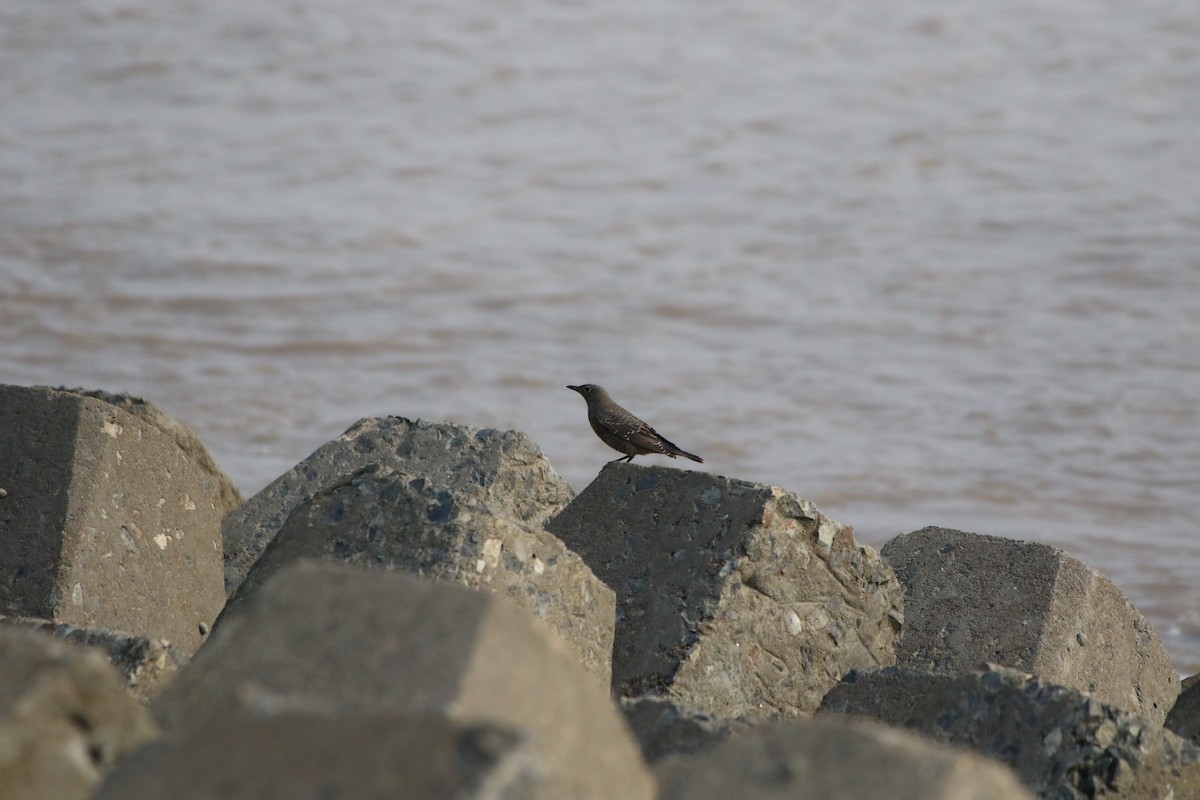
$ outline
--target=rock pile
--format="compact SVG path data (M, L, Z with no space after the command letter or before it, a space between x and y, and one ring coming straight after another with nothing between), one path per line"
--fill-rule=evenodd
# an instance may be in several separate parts
M191 432L142 401L102 393L0 386L0 577L0 798L461 797L465 798L947 798L1200 797L1195 691L1182 695L1155 631L1104 576L1054 548L937 528L899 536L878 554L804 499L775 487L671 468L610 464L577 498L525 435L392 417L360 421L245 503Z

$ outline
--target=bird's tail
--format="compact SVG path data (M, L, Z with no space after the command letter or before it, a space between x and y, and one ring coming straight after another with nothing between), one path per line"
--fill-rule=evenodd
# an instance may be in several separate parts
M665 454L672 458L678 456L682 456L699 463L703 463L703 459L697 455L684 451L675 444L659 436L659 437L665 447Z

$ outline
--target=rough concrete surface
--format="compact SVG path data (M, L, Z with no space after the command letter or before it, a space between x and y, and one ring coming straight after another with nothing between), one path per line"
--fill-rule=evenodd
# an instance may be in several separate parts
M5 490L0 509L0 607L9 615L40 617L59 623L131 632L169 641L188 656L203 642L203 628L211 624L223 604L220 490L219 482L181 449L172 437L107 402L74 393L42 388L0 386L0 415L6 423L0 430L0 487Z
M588 670L606 686L610 679L615 607L613 592L596 578L580 558L540 526L493 513L493 506L481 502L475 492L461 493L386 467L372 465L299 501L234 595L216 625L220 628L280 567L304 558L364 566L381 567L503 594L534 614L568 643Z
M902 616L902 592L889 567L871 548L858 545L847 527L824 516L812 504L778 488L673 468L612 463L546 527L576 552L617 595L617 625L613 654L613 688L622 697L654 696L722 717L756 719L813 712L829 687L851 668L892 663L894 643Z
M89 390L81 388L56 387L58 390L95 398L113 405L155 427L172 438L181 449L205 472L217 481L217 509L222 516L242 504L245 499L233 481L219 466L200 438L192 429L165 413L154 404L142 398L122 393L113 393L102 390Z
M225 518L224 525L226 593L231 595L295 508L302 501L371 465L390 468L437 491L445 491L464 502L467 498L491 508L493 515L509 517L532 525L543 522L575 496L568 484L555 472L538 447L524 433L475 428L455 423L438 423L394 417L361 419L336 439L325 444Z
M994 662L1035 674L1048 681L1092 694L1100 700L1161 724L1179 692L1178 678L1164 646L1149 622L1107 577L1056 547L940 528L927 528L893 538L881 551L905 588L905 624L897 650L897 663L919 669L952 673L972 670L983 662Z
M821 712L866 716L988 754L1009 765L1038 796L1058 800L1109 797L1136 800L1200 798L1200 753L1194 745L1149 721L1081 693L1011 669L997 667L969 674L952 675L895 667L853 672L829 692L822 704Z

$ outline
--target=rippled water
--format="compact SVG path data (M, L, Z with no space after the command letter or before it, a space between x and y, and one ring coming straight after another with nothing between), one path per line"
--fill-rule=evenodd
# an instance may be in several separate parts
M777 484L803 495L874 543L932 523L1058 544L1110 575L1156 624L1181 672L1200 670L1200 414L1200 7L1174 2L978 2L954 10L937 3L672 2L417 4L243 0L67 0L0 6L0 382L81 385L143 395L197 430L248 494L362 416L392 413L527 430L578 490L612 456L593 436L569 383L595 381L719 473Z

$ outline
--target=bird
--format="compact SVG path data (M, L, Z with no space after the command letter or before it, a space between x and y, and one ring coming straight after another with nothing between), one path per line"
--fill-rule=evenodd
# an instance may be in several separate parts
M634 456L658 453L673 458L681 456L703 464L701 457L683 450L660 434L652 427L613 401L605 389L597 384L582 384L565 387L580 394L587 402L588 420L597 435L606 445L626 455L608 463L631 462Z

